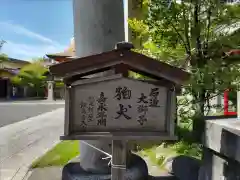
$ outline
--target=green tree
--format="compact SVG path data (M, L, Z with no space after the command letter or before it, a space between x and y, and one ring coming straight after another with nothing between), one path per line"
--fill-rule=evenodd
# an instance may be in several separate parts
M7 61L8 60L8 56L6 54L2 53L0 55L0 63L4 61Z
M181 109L180 110L180 115L190 114L187 112L192 112L191 115L194 121L193 126L196 137L199 139L204 125L203 120L204 112L209 111L211 107L209 101L209 99L227 88L235 88L239 83L239 65L232 60L226 53L231 49L240 46L240 37L240 5L229 5L216 0L167 1L163 0L151 0L151 3L148 2L148 15L144 20L129 19L130 26L137 36L139 38L145 39L141 47L138 51L166 62L179 67L184 68L192 74L192 78L184 88L183 95L188 96L189 94L190 98L185 98L180 100L179 105L191 104L191 107ZM190 108L194 111L188 111Z
M16 84L27 86L33 88L36 92L38 97L40 92L43 92L44 88L46 84L46 76L45 74L47 73L48 69L43 66L42 62L38 60L39 61L34 61L34 62L30 64L25 66L20 70L19 74L12 78L12 82Z

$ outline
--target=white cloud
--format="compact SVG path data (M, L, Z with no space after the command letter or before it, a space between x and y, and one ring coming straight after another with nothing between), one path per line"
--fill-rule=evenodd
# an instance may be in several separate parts
M25 28L25 27L15 24L14 24L7 22L0 22L0 27L6 29L7 31L11 31L17 34L25 35L26 36L30 38L38 40L45 43L55 44L59 44L56 42L55 42L49 38L46 37L42 35Z
M3 46L2 52L7 54L11 57L29 61L33 58L36 57L42 57L47 54L50 53L56 53L64 50L64 46L59 46L48 44L32 44L34 45L29 44L19 43L10 41L6 41L8 42Z
M49 38L37 33L30 30L22 26L8 22L1 22L0 20L0 27L8 32L9 32L21 35L38 41L38 43L32 44L27 44L24 42L17 42L5 39L4 39L7 43L3 45L2 52L8 54L10 57L15 58L26 60L30 60L34 57L42 57L46 54L51 53L55 53L63 51L66 47L68 45L62 45L55 41Z

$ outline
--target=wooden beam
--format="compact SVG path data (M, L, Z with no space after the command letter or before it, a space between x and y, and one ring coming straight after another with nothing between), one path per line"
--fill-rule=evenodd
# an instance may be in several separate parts
M125 180L124 176L126 172L127 164L127 145L126 141L120 140L113 140L112 143L112 159L111 178L113 180Z

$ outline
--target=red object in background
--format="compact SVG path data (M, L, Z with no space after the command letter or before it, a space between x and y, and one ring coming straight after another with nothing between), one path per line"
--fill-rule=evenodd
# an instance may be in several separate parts
M237 112L229 112L228 109L229 111L229 106L228 102L229 102L228 96L229 90L228 89L224 91L224 115L237 115Z
M227 53L229 55L240 55L240 49L234 49L232 50Z
M228 97L229 89L228 89L224 91L224 115L237 115L237 112L230 112L228 111L229 107L229 103L228 105L229 100ZM235 55L240 55L240 49L233 49L231 50L226 54L230 56Z

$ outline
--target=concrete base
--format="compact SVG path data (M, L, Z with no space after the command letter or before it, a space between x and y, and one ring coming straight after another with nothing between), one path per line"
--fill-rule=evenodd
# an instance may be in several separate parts
M215 154L217 153L207 148L204 151L203 164L199 172L199 176L198 180L239 180L240 178L240 164L237 162L229 158L221 156L220 154Z
M102 174L98 173L91 173L86 171L81 167L80 163L68 163L63 169L62 176L62 180L107 180L111 180L111 173L106 173ZM127 167L126 173L125 175L126 179L137 180L147 180L148 178L148 169L146 164L144 160L140 157L134 154L133 153L131 161L128 168Z
M240 125L240 121L235 118L227 118L229 119L213 120L207 120L206 122L204 142L203 164L199 172L199 180L240 180Z
M240 163L240 121L234 118L228 118L230 119L212 120L208 120L206 121L205 132L204 143L203 143L205 147L211 149L217 153L218 153L226 157L228 157L237 161Z
M28 173L30 174L23 179L25 180L61 180L62 178L62 167L47 167L45 168L39 168L31 170L32 171ZM177 178L172 175L164 173L162 175L156 176L148 176L148 180L178 180Z

